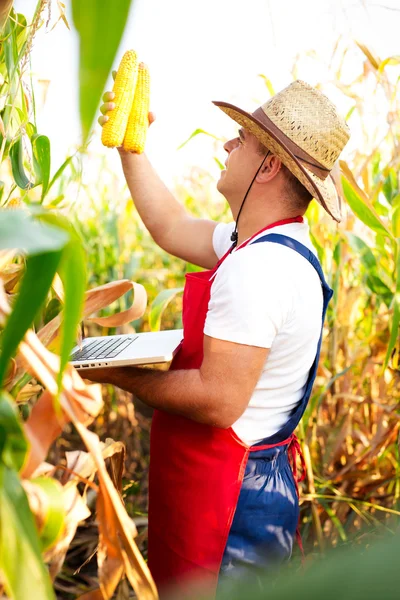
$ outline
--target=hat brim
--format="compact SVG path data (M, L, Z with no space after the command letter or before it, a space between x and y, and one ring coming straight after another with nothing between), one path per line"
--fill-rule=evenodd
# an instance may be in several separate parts
M281 139L254 115L226 102L213 101L214 104L245 129L249 131L264 145L282 160L285 165L299 180L335 221L340 222L342 219L342 208L341 197L331 176L328 175L327 179L322 179L316 175L307 168L302 163L285 144L284 140Z

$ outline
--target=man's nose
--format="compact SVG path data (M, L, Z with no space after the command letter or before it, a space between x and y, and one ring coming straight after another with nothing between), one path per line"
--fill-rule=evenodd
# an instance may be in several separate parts
M229 154L231 152L233 145L233 140L231 139L226 142L223 147L225 151Z

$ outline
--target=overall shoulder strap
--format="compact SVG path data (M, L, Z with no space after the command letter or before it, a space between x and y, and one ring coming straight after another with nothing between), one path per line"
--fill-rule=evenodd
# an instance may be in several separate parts
M271 242L280 244L291 248L300 254L311 263L319 275L321 283L323 295L323 306L321 332L316 355L314 362L310 370L302 399L292 413L289 419L283 427L276 433L255 445L268 444L275 444L287 439L294 431L303 415L311 395L312 387L316 376L321 347L323 326L328 305L333 293L333 291L326 282L322 269L318 259L311 250L296 240L287 236L278 234L267 234L251 243L266 242Z
M332 296L333 292L327 283L320 263L315 254L308 248L293 238L280 234L271 233L263 236L250 243L250 245L261 242L271 242L280 244L292 249L304 257L315 269L320 277L321 283L326 290L330 290L329 298Z

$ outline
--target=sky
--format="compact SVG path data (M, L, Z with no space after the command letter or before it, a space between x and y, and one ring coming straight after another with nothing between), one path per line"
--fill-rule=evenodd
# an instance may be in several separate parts
M293 81L292 68L295 57L313 51L319 62L306 57L302 59L298 77L313 85L321 81L326 84L326 92L345 116L350 106L327 80L328 76L324 63L328 63L339 35L346 44L355 38L369 46L382 58L400 53L400 6L398 0L278 0L204 0L197 2L186 0L134 0L125 31L115 62L116 66L125 50L133 48L149 66L151 75L151 109L156 113L156 121L149 130L146 153L165 182L171 186L194 164L218 175L214 155L223 160L225 151L211 137L199 136L179 151L178 146L198 127L222 138L228 138L235 135L238 126L212 104L211 100L225 100L252 112L270 97L260 74L268 76L277 92ZM76 147L80 138L78 95L78 39L73 27L69 0L65 0L71 32L60 22L52 32L39 32L33 48L32 63L34 78L50 80L45 104L38 114L38 131L51 137L54 169ZM97 125L91 148L94 153L105 153L111 168L120 172L117 152L102 147L99 142L101 128ZM362 53L353 45L350 55L349 81L360 70ZM15 0L15 9L31 19L37 0ZM350 153L358 142L355 137L344 152ZM110 75L107 89L113 89ZM53 1L53 14L58 8Z

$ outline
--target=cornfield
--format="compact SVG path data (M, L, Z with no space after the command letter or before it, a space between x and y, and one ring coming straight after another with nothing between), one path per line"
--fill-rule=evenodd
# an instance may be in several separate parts
M84 145L54 170L51 164L51 139L37 131L34 100L39 86L31 78L29 64L36 32L53 20L67 23L64 4L57 2L58 17L51 14L52 1L40 0L31 23L13 9L11 0L1 8L0 93L0 329L0 596L18 599L84 598L130 598L132 589L140 600L158 598L146 561L146 500L150 412L136 403L136 412L128 394L107 386L86 385L68 362L70 351L81 334L93 334L181 328L181 293L185 274L198 268L167 255L152 242L119 178L100 163L97 183L83 184L82 177L93 119L124 28L130 1L116 14L111 9L107 23L116 32L94 82L84 79L95 59L88 46L88 29L101 26L90 12L97 7L72 1L74 23L81 38L81 114ZM334 291L325 326L323 349L313 396L298 431L306 462L307 477L301 490L301 531L307 554L306 565L312 577L326 553L345 545L361 556L373 544L397 530L400 516L399 440L400 360L400 127L400 57L378 58L370 48L358 43L362 69L353 82L343 76L348 50L339 40L330 67L330 79L351 104L347 120L359 132L362 142L341 165L343 191L347 206L347 217L339 226L332 223L318 204L312 202L306 216L327 280ZM193 215L229 221L228 207L221 200L215 201L213 177L194 168L174 191ZM293 78L301 77L301 58L294 67ZM298 571L300 558L297 551L290 571ZM273 93L273 83L264 75L267 93ZM283 588L276 587L276 598L287 597ZM376 128L366 125L372 110ZM247 598L249 592L237 590L237 598Z

